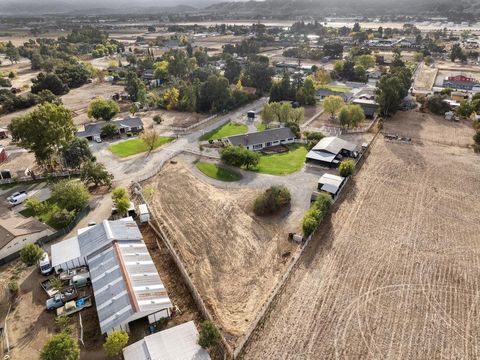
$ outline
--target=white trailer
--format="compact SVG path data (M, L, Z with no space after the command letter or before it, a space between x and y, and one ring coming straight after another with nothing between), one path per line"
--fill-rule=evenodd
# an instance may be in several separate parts
M140 205L139 206L139 215L140 223L147 223L150 219L150 214L148 208L146 204L142 204Z

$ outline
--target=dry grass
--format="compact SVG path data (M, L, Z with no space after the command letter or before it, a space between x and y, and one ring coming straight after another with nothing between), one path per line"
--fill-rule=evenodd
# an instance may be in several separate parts
M180 159L176 165L168 164L150 183L156 190L153 206L155 215L165 221L177 249L202 297L229 339L234 344L238 336L242 335L255 316L285 268L288 255L285 259L281 256L286 252L293 252L296 247L288 241L281 225L264 222L254 217L251 210L256 191L237 189L230 191L216 188L195 178Z
M306 250L305 255L271 310L262 328L258 330L244 357L248 359L328 359L332 358L403 359L478 358L480 326L478 279L480 275L480 225L477 218L480 208L480 163L471 150L451 144L464 145L474 132L464 125L445 123L412 112L400 114L393 122L386 123L386 131L402 133L409 129L416 134L413 144L377 139L364 166L344 193L345 201L341 203Z

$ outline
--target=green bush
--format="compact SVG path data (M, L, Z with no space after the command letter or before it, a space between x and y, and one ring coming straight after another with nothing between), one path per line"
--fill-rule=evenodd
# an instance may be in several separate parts
M64 332L57 334L50 337L50 338L44 346L40 354L40 360L76 360L80 358L80 350L76 340L70 335Z
M217 345L220 339L220 333L214 323L208 320L202 322L199 337L198 344L203 348L208 348Z
M158 115L153 116L153 121L158 124L161 124L163 121L163 119L161 115L157 114Z
M17 281L15 280L10 280L8 284L8 289L13 297L17 295L19 291L19 287Z
M254 210L255 214L260 216L265 215L273 214L285 207L289 205L291 201L291 196L289 191L286 187L282 186L273 186L268 189L262 194L256 198L254 205Z
M124 331L112 331L108 336L103 346L105 351L108 356L113 356L117 355L121 353L123 348L127 345L129 338L129 334Z
M52 216L53 221L61 228L65 227L70 224L70 223L73 219L75 215L75 211L69 211L65 209L62 209L62 210L56 213Z
M20 257L22 261L23 262L28 266L34 265L42 256L44 252L38 245L31 243L24 245L20 252Z
M355 169L355 162L352 160L346 160L342 161L339 167L339 171L341 176L343 177L347 177L353 174L353 173Z
M232 166L240 167L244 166L247 168L251 168L257 166L260 158L259 154L253 151L251 151L241 146L226 146L221 152L221 160L225 163Z
M304 215L302 222L302 228L304 235L308 237L308 236L312 234L326 215L330 207L332 201L331 196L327 193L323 192L319 194L319 195L308 211Z

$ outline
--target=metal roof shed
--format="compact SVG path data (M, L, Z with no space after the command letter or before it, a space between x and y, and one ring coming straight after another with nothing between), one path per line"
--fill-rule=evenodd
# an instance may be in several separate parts
M192 320L188 322L154 334L147 336L143 339L133 344L128 346L123 349L123 355L125 360L211 360L207 351L199 346L197 342L198 336L198 332Z
M346 178L327 173L323 175L322 176L318 182L318 189L329 193L333 195L335 197L342 186Z

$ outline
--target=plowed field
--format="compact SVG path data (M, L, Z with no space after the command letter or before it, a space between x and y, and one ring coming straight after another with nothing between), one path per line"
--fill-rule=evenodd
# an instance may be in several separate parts
M331 217L310 244L283 290L271 308L265 322L256 332L244 355L244 359L471 359L480 357L480 221L480 157L463 146L470 141L474 132L465 125L448 123L441 119L410 112L399 114L394 121L386 122L386 132L401 133L412 127L416 127L412 144L377 138L363 167L343 195L345 199L334 211Z

